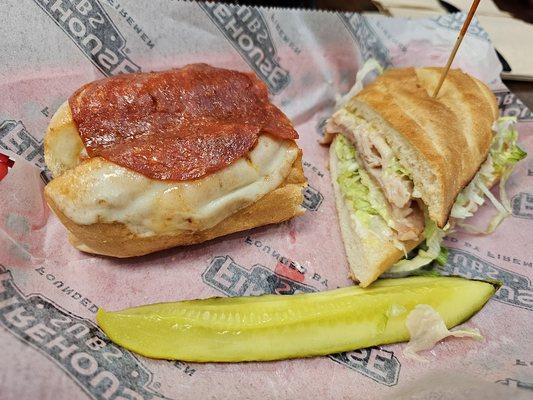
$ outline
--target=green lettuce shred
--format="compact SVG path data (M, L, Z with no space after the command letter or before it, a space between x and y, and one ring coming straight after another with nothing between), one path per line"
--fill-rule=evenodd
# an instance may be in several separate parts
M518 133L516 126L516 117L500 117L495 125L495 136L492 143L490 151L495 174L498 176L502 176L510 169L512 170L517 162L524 159L528 154L517 145Z
M444 266L447 262L449 256L449 252L447 248L441 245L439 254L435 260L439 265Z
M346 137L340 135L335 143L335 149L338 160L339 171L337 179L340 188L344 198L354 211L371 215L380 215L390 227L393 222L388 204L381 190L373 181L366 171L358 164L355 148Z
M356 159L356 151L354 146L352 146L344 136L340 136L335 144L335 149L337 157L339 161L339 171L337 179L338 184L345 199L349 204L353 210L363 212L369 214L378 215L377 211L372 205L369 200L369 189L362 181L361 175L362 171Z
M343 135L338 135L334 148L338 161L338 172L337 181L342 195L346 203L351 210L358 223L382 240L392 242L394 246L400 250L405 252L405 247L402 242L395 238L392 229L394 223L388 203L381 189L373 181L366 171L359 165L355 148Z
M417 247L418 252L414 258L408 259L406 258L399 261L392 266L382 277L399 277L409 275L423 267L431 263L435 260L442 266L446 263L448 256L448 250L442 246L443 237L446 235L446 229L439 229L435 222L430 219L426 215L424 234L425 242Z
M493 232L505 218L511 214L511 206L506 192L505 185L517 162L525 158L528 154L520 148L517 143L518 136L515 117L500 117L493 126L494 136L487 160L482 165L479 171L469 185L462 190L452 208L451 217L458 221L457 225L470 233L481 234L488 234ZM479 228L461 221L473 215L485 201L487 197L499 212L490 220L486 229ZM490 192L488 185L499 179L499 200Z
M396 157L392 157L383 173L386 175L391 174L397 174L402 177L406 177L410 178L410 176L406 169L402 166L400 164L397 158Z

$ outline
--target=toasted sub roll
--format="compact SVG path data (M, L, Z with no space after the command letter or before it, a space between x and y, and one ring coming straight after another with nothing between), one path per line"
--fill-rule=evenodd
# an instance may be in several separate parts
M474 178L487 159L494 137L493 125L499 115L496 98L485 84L459 70L450 70L436 99L431 96L440 76L442 68L401 68L387 70L348 101L331 116L326 125L326 134L333 139L330 150L330 167L342 235L353 279L366 287L417 246L429 237L429 232L444 228L449 220L450 213L459 194ZM489 189L498 179L498 175L484 181ZM438 255L426 256L428 263ZM434 224L435 228L428 231L428 224Z
M102 130L99 125L97 133L81 133L72 108L73 98L61 106L52 118L45 137L45 160L54 178L45 188L45 198L50 207L68 230L71 243L81 251L117 257L139 256L176 246L196 244L221 236L259 226L285 221L304 212L302 190L307 183L302 170L301 152L291 135L292 125L276 108L268 129L258 130L253 144L248 150L241 148L249 143L239 138L238 116L228 121L222 117L221 128L226 130L219 135L216 123L212 122L212 102L225 100L224 94L213 100L212 93L222 84L236 86L232 82L212 83L208 79L216 80L221 73L243 80L249 79L261 97L266 89L252 76L244 76L202 65L171 71L165 82L165 91L173 77L185 69L187 85L186 95L191 93L193 107L188 103L180 104L177 111L160 99L156 99L158 108L166 108L162 114L158 109L128 118L127 111L131 105L116 105L127 126L153 126L165 118L163 126L181 144L165 139L172 151L183 149L181 153L169 155L159 146L141 153L141 160L121 160L143 146L143 140L159 141L159 135L166 135L166 130L155 131L152 139L143 137L134 147L128 140L137 134L135 128L123 137L116 133L112 141L121 153L93 142L107 136L98 136ZM178 120L192 118L195 129L205 129L205 123L212 123L207 133L188 132L167 115L180 112ZM101 96L113 96L119 104L124 97L116 96L117 91L130 89L116 89L117 83L110 89L96 81L96 88L89 87L84 91L96 90ZM162 95L152 87L158 84L158 76L148 76L151 98ZM188 107L198 114L198 104L209 109L208 115L191 116ZM260 97L259 101L270 113L273 106ZM145 107L143 93L134 95L141 99L135 106ZM242 116L247 120L242 129L250 131L250 117ZM131 78L131 85L139 84L145 77ZM236 114L231 105L220 111ZM208 156L200 153L202 145L211 152ZM286 129L284 135L277 135L274 128ZM231 140L223 155L216 153ZM166 169L160 165L166 159L170 167ZM206 87L210 96L198 92ZM89 107L95 107L93 100L88 99ZM229 163L223 157L235 157ZM219 139L231 129L230 135ZM171 129L183 129L176 134Z

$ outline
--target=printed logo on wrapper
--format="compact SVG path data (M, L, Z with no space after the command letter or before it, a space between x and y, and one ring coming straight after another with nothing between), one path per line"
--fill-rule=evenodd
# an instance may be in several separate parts
M388 49L387 48L376 33L365 16L352 13L338 13L339 17L347 29L354 38L357 45L360 51L363 61L365 61L371 58L375 58L383 67L387 67L391 66L391 62Z
M132 72L138 72L142 69L132 61L125 53L126 41L113 22L97 0L80 0L76 1L58 0L34 0L36 4L46 12L54 21L70 38L93 64L106 76Z
M521 192L517 194L513 197L511 201L512 207L512 212L513 216L520 218L529 219L533 219L533 195L528 193Z
M496 293L493 297L493 299L506 304L530 310L533 310L533 288L530 281L527 277L517 273L506 270L463 250L455 249L450 248L448 261L446 265L438 269L439 272L450 275L459 275L471 279L492 279L500 281L504 284Z
M271 93L278 94L290 83L290 73L280 65L273 39L265 18L260 10L251 7L227 4L198 2L198 4L250 66L267 85Z
M251 269L247 269L234 262L230 256L218 256L213 258L210 264L202 275L202 279L205 283L219 291L231 297L240 296L249 296L267 294L278 294L287 295L299 293L306 293L318 291L313 287L275 274L266 267L259 264L254 265Z
M276 274L264 266L257 264L248 269L236 263L231 256L215 256L202 275L203 282L228 296L244 296L268 294L287 294L308 293L319 291L314 287ZM381 384L392 386L397 384L401 365L394 353L375 347L330 355L330 359L362 374Z
M309 185L303 190L304 201L301 205L310 211L317 211L322 203L324 198L322 194L316 189Z
M533 391L533 383L526 382L511 378L501 379L495 382L500 384L515 388L524 389L528 390Z
M507 90L500 90L494 92L497 99L500 112L502 116L515 116L518 121L533 121L533 113L516 95L511 92Z
M148 386L152 383L152 374L129 352L113 344L93 322L77 316L65 310L40 294L24 295L16 285L10 272L0 265L0 325L24 343L34 348L54 362L68 375L93 399L141 399L164 398Z
M315 127L316 131L320 137L324 137L325 133L324 134L326 123L330 116L330 113L328 113L327 116L326 116L319 118L317 123Z
M0 125L0 148L7 150L22 157L42 170L41 177L45 183L49 182L51 179L51 175L46 167L44 159L44 154L43 141L37 139L29 133L21 121L9 120L5 120Z
M389 386L393 386L397 384L401 365L400 362L393 352L374 347L372 348L366 348L343 353L339 353L329 356L332 360L357 371L379 383Z
M466 13L455 13L451 14L447 14L433 18L429 18L432 20L439 26L455 31L460 31L466 17ZM467 33L475 36L488 42L490 41L488 34L480 25L478 20L475 16L469 25Z

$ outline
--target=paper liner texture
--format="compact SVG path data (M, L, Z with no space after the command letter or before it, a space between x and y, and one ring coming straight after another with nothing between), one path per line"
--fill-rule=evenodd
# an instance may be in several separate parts
M452 250L445 271L467 277L500 279L504 286L479 314L465 324L483 332L484 342L450 338L425 354L429 365L406 359L402 354L403 344L358 350L319 358L263 363L225 364L200 364L147 360L113 345L94 324L97 307L114 310L146 303L229 295L284 294L333 289L351 284L339 232L327 164L327 149L319 145L323 123L332 111L336 94L348 91L363 60L373 56L386 66L443 65L465 15L450 15L431 20L411 21L374 16L170 1L90 0L9 0L2 6L0 82L0 150L17 161L0 185L0 399L112 399L303 398L368 399L529 398L533 393L532 325L533 319L533 248L533 164L530 157L520 163L508 184L514 213L494 234L481 238L457 233L445 242ZM176 67L199 61L244 71L253 70L267 83L274 102L292 118L299 133L309 187L305 193L306 214L285 223L235 234L200 245L173 249L140 258L119 260L80 253L69 245L65 229L48 209L41 194L47 177L42 152L43 134L56 108L77 88L88 81L123 72L146 71ZM533 116L499 80L500 66L484 30L474 21L453 64L489 83L498 96L502 113L519 116L520 144L533 155ZM493 210L486 204L475 220L486 220ZM306 270L302 274L288 267L293 259Z

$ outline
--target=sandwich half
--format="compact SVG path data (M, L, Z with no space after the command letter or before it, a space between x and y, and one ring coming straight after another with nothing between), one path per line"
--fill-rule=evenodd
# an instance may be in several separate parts
M175 246L195 244L231 233L263 225L281 222L303 213L302 190L306 183L302 168L301 152L295 141L298 135L287 117L269 101L266 87L255 75L212 67L204 64L196 64L169 71L122 75L89 83L78 90L58 110L52 118L45 137L45 160L54 178L45 188L46 201L68 230L71 243L81 251L117 257L139 256Z
M509 209L496 200L488 190L504 175L508 176L515 163L526 155L516 145L516 132L511 120L498 121L498 109L495 97L484 83L458 70L450 70L436 99L431 96L441 73L441 68L403 68L387 70L338 109L326 123L326 134L332 141L330 149L330 167L342 235L353 278L363 286L367 286L387 270L402 272L419 268L436 259L444 261L445 251L440 244L445 233L456 221L472 215L483 202L486 195L497 203L500 211L498 223Z

